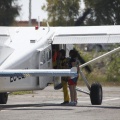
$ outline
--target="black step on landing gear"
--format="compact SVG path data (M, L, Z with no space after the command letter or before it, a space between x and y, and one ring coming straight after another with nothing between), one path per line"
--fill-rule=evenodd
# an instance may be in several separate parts
M0 104L6 104L8 99L8 93L6 92L4 93L0 93Z

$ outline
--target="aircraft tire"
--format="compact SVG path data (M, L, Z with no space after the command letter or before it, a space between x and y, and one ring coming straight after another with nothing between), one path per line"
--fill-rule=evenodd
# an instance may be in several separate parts
M92 106L93 105L101 105L102 104L102 100L103 96L102 88L101 84L97 83L93 83L91 86L90 97Z
M8 93L0 93L0 104L6 104L8 99Z

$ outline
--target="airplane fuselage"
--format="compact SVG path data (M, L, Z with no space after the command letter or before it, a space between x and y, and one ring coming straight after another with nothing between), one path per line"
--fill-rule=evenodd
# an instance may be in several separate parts
M52 56L51 45L49 44L49 40L51 36L54 32L53 30L49 31L48 32L48 28L43 28L41 27L37 30L36 31L34 27L4 27L4 30L2 36L2 38L4 34L5 38L7 35L7 40L1 46L2 49L1 50L0 58L4 58L3 57L5 58L1 60L0 69L51 69L52 67ZM52 83L53 79L53 77L30 77L20 78L16 76L17 77L1 77L0 80L0 92L4 92L20 90L25 90L44 89L47 85L48 83ZM11 52L9 51L10 49L11 51ZM4 55L5 53L6 55L6 56ZM5 52L6 49L6 54Z

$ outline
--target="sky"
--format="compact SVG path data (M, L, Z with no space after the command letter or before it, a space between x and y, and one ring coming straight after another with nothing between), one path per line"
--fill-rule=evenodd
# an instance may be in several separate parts
M32 1L31 12L31 19L37 19L38 21L38 16L41 22L43 19L47 19L47 12L43 11L41 8L41 6L45 4L46 2L46 0L30 0ZM20 16L19 16L15 19L19 21L29 20L29 0L17 0L19 1L18 4L21 5L22 5L22 9L20 13Z
M41 22L43 19L47 19L47 12L46 12L41 9L41 5L42 7L45 3L46 5L46 0L30 0L32 1L31 12L31 19L35 19L38 20L38 18ZM20 16L17 17L16 20L21 21L28 21L29 19L29 0L18 0L18 4L23 6L21 8ZM84 8L84 4L83 4L80 6Z

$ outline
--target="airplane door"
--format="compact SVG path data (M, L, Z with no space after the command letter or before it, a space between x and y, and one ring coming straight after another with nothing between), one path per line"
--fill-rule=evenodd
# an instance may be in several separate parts
M44 49L40 50L39 53L39 69L52 69L52 54L51 45L50 45ZM44 89L48 84L53 82L53 77L47 76L40 76L39 79L39 83L40 89Z

